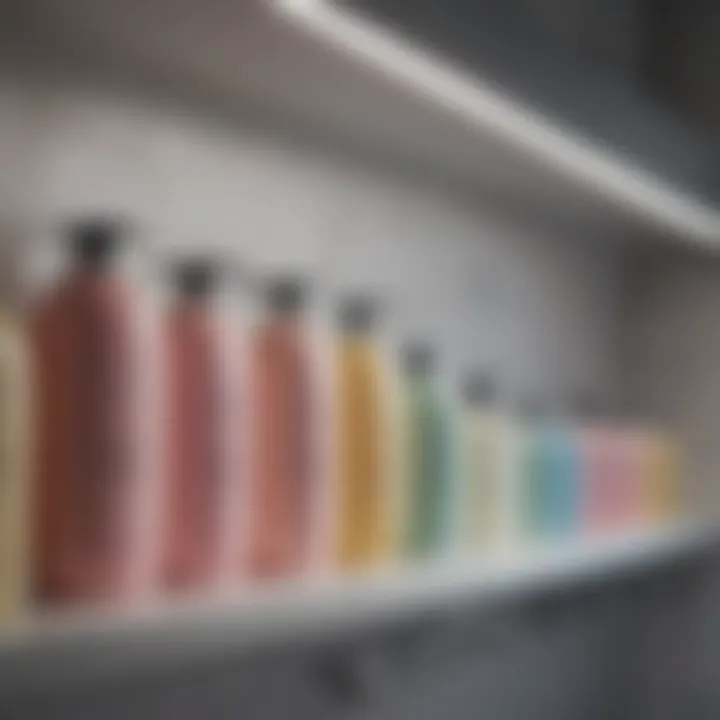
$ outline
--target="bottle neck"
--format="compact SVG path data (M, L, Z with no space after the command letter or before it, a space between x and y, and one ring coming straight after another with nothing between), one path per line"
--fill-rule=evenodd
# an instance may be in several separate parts
M180 294L175 301L175 307L185 312L194 313L205 313L212 310L214 306L214 300L212 296L208 294L195 295L191 294Z
M71 276L77 282L91 284L105 283L113 281L117 278L118 274L112 263L105 263L99 264L93 263L81 262L72 268L71 272Z

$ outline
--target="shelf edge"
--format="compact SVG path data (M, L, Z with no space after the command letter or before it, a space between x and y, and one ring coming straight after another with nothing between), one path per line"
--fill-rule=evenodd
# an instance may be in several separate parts
M661 180L652 173L631 165L607 150L582 138L570 130L511 99L478 78L457 69L423 51L377 24L344 11L327 0L269 0L271 8L282 18L352 62L359 62L397 84L416 93L483 132L517 150L571 181L582 184L588 192L602 196L644 221L694 242L713 247L720 243L720 211Z

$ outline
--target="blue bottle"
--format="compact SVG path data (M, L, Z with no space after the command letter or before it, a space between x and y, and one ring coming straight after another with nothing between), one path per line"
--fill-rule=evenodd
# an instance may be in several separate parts
M546 539L561 537L571 534L577 529L580 518L581 492L581 462L580 447L575 427L567 420L549 415L541 403L533 402L526 405L523 412L522 464L524 479L524 527L531 538Z
M542 529L545 535L552 537L565 537L577 531L581 517L581 498L582 466L581 447L577 429L571 421L561 417L546 420L542 433L545 461L544 506Z

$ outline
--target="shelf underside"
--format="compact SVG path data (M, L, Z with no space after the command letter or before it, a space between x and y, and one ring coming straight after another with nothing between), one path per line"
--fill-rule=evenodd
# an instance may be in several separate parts
M155 95L211 104L261 127L287 131L369 159L410 168L419 176L434 174L461 182L486 197L592 228L596 234L662 234L703 246L714 246L720 238L720 213L710 206L667 185L664 181L594 146L503 95L483 80L456 71L374 26L360 23L345 13L316 0L290 2L245 0L177 4L174 0L129 3L118 0L28 0L17 5L14 24L7 26L17 46L19 37L50 56L62 52L75 58L75 70L88 75L118 74Z

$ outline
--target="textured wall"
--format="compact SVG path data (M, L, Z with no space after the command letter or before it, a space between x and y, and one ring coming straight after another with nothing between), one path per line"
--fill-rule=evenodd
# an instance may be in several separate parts
M124 92L40 81L15 87L8 77L0 88L0 150L5 168L17 157L24 158L19 172L8 181L12 208L26 211L33 241L42 243L44 257L53 246L48 230L66 214L98 209L120 209L137 218L153 263L167 247L202 245L220 247L243 258L253 269L297 267L319 279L325 298L343 289L373 286L387 299L389 325L393 334L428 333L442 344L452 369L479 362L501 366L510 386L561 394L587 388L612 393L618 388L617 284L620 278L616 251L571 235L561 237L550 227L510 217L423 178L393 170L376 169L307 146L224 123L207 114L139 99Z

